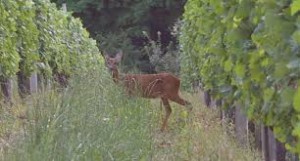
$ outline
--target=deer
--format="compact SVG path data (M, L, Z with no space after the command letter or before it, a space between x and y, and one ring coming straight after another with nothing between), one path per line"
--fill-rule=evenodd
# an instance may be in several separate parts
M165 131L167 127L168 121L172 111L169 101L172 101L188 108L188 112L192 110L192 106L191 103L185 100L179 96L180 79L173 75L169 73L147 74L120 74L118 68L118 64L122 61L123 52L119 51L114 57L109 56L106 52L102 53L105 60L105 65L108 69L112 76L114 83L119 84L123 87L125 87L125 91L128 95L132 96L136 96L151 99L160 98L165 110L165 115L160 131Z

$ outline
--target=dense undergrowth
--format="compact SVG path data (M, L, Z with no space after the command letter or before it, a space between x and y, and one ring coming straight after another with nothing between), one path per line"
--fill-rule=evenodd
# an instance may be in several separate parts
M159 100L150 100L129 97L123 94L122 89L114 84L109 75L103 69L101 73L95 71L91 74L87 74L73 77L69 87L63 91L47 90L31 96L23 103L16 104L11 108L2 108L1 117L1 160L28 160L32 161L49 160L97 160L101 161L118 160L147 160L160 161L176 160L229 161L233 160L250 161L261 160L258 153L248 147L241 147L235 143L232 135L224 132L216 111L204 108L201 103L197 94L184 93L184 97L193 102L194 108L193 113L188 114L186 109L176 104L172 104L173 112L170 118L168 132L159 132L161 122L162 113Z

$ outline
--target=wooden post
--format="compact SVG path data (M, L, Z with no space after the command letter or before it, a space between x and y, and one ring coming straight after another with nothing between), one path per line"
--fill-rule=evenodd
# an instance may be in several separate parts
M18 82L18 91L21 98L25 98L26 96L30 94L30 83L29 78L22 72L20 70L17 74Z
M271 129L262 125L255 125L255 146L262 152L265 161L286 161L286 154L287 152L284 146L285 145L281 143L276 139L275 139L274 135Z
M261 137L262 143L262 153L265 161L270 161L269 153L269 149L268 144L269 146L268 141L268 128L264 126L262 126L261 129L261 133L262 139Z
M204 91L204 100L206 107L209 107L207 108L211 107L211 99L210 90L206 90L208 91Z
M276 142L273 132L269 129L271 128L267 128L268 136L268 144L269 156L269 160L272 161L277 161L276 148L277 150L276 146Z
M36 73L34 73L29 77L22 73L23 72L19 72L17 73L18 79L19 93L22 98L27 97L25 96L29 95L33 93L36 93L38 90L38 78Z
M35 73L31 75L30 80L30 93L34 93L38 92L38 77L36 73Z
M255 140L255 146L260 152L262 149L262 125L258 124L255 124L255 130L254 134Z
M248 120L246 116L243 112L240 105L238 104L237 103L235 110L235 120L234 118L235 124L236 136L238 140L241 145L248 145Z

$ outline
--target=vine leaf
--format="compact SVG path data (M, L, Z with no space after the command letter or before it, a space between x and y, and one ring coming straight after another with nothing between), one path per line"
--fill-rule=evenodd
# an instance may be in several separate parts
M300 89L299 87L296 93L295 93L293 101L293 105L294 109L298 112L300 112Z
M245 66L243 64L239 63L235 66L235 74L236 72L237 76L242 77L244 77L245 73Z
M300 0L293 0L293 3L291 5L291 15L293 15L297 13L300 9Z
M227 72L231 71L232 67L232 63L231 59L229 59L225 61L224 66L224 70Z

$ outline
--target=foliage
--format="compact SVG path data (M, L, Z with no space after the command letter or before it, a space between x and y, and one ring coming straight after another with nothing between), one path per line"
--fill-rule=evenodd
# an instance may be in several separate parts
M178 75L180 66L179 65L179 53L177 49L177 47L174 42L170 42L170 43L165 49L162 47L161 38L161 34L159 31L157 34L158 40L156 41L151 39L145 31L144 34L145 36L148 40L148 44L144 46L145 53L147 53L149 57L150 61L151 64L155 67L155 71L158 72L169 72Z
M130 38L129 37L128 33L124 32L118 32L114 33L100 33L94 38L97 40L98 48L103 49L103 52L105 52L113 56L120 50L122 50L125 56L123 57L122 64L122 70L126 71L127 72L132 69L134 65L138 64L138 60L140 56L140 51L135 48L132 44L132 42ZM126 64L128 65L123 65Z
M52 72L59 73L63 73L69 75L74 74L82 70L86 71L89 68L94 68L94 65L100 63L101 58L95 41L89 38L89 34L82 26L80 20L73 18L70 13L63 11L57 10L55 5L48 0L29 0L27 1L21 0L15 1L1 1L0 6L1 11L0 26L1 51L0 60L0 76L5 77L11 77L20 71L29 77L33 71L40 71L47 76L50 77Z
M186 160L193 161L199 160L246 161L262 161L259 153L247 147L241 148L229 134L223 131L222 124L217 117L218 113L202 106L197 95L185 95L196 107L191 115L186 114L186 109L176 104L172 104L173 111L169 121L169 128L168 132L161 133L159 129L161 124L161 116L164 111L159 108L159 100L148 100L126 96L121 87L115 85L106 69L100 63L98 67L100 72L91 71L71 78L69 88L63 92L50 91L42 92L32 96L31 101L10 109L2 108L0 113L2 124L0 131L0 135L10 140L0 140L3 145L0 148L0 160L19 161L28 160L32 161L51 160L110 161L114 160L127 161L137 160L144 161L152 161ZM18 108L20 112L10 113ZM25 119L18 119L20 114Z
M3 77L10 77L15 74L18 70L19 66L20 56L17 51L17 37L16 30L17 32L16 24L16 20L10 16L13 14L18 13L17 4L15 1L11 2L4 1L6 2L1 1L0 6L0 10L1 14L0 19L0 68L0 76Z
M79 17L83 20L83 24L97 41L101 49L105 50L109 53L115 53L117 50L122 49L126 55L123 64L126 70L132 69L136 66L143 72L151 73L153 70L152 66L146 53L141 52L144 46L147 41L142 33L142 31L149 33L150 38L157 41L156 33L159 31L162 33L161 37L162 47L166 47L174 38L170 33L170 28L176 20L182 13L184 4L187 0L163 0L165 1L155 0L140 1L132 0L64 0L51 0L55 2L59 8L63 2L66 2L68 10L72 11L74 16Z
M32 72L36 70L36 63L39 59L39 56L37 51L38 47L38 38L39 32L36 25L34 21L35 17L35 12L34 3L30 0L26 1L22 0L16 0L17 4L18 8L17 7L18 12L14 13L16 21L17 35L17 51L19 54L21 58L19 69L22 72L26 75L29 76Z
M153 120L152 116L154 108L150 108L149 103L142 99L129 99L123 96L122 89L114 84L111 80L110 75L103 66L99 64L97 69L102 72L96 73L93 71L72 77L70 84L71 88L61 93L57 93L54 91L49 91L35 96L30 105L26 105L28 108L25 115L29 121L25 123L23 127L27 135L22 135L20 141L15 142L3 156L2 160L100 160L130 160L135 159L148 160L149 155L149 150L153 147L151 141L152 128L149 123Z
M84 20L85 24L89 23L88 28L92 33L97 34L97 32L101 32L105 33L115 31L119 31L119 29L126 30L131 36L136 35L142 35L141 30L147 30L149 21L151 21L152 16L150 12L158 9L167 10L174 10L180 8L185 4L185 0L181 0L177 1L169 0L162 1L154 0L143 1L125 0L111 1L105 0L101 1L93 0L66 0L68 10L73 11L75 15L79 16ZM61 6L64 0L51 0L59 6ZM161 21L158 23L168 23L165 21ZM179 13L174 12L175 15L179 16ZM166 19L171 22L175 20Z
M298 98L300 78L300 17L298 12L299 6L297 1L277 0L262 1L246 0L231 0L227 1L205 0L189 0L185 7L185 10L182 30L182 34L180 40L184 54L182 69L184 75L186 71L193 74L184 76L189 79L199 79L206 89L212 89L216 97L222 97L228 102L236 101L244 105L244 109L250 119L260 122L272 127L276 137L281 141L286 143L286 147L293 152L300 153L300 135Z

